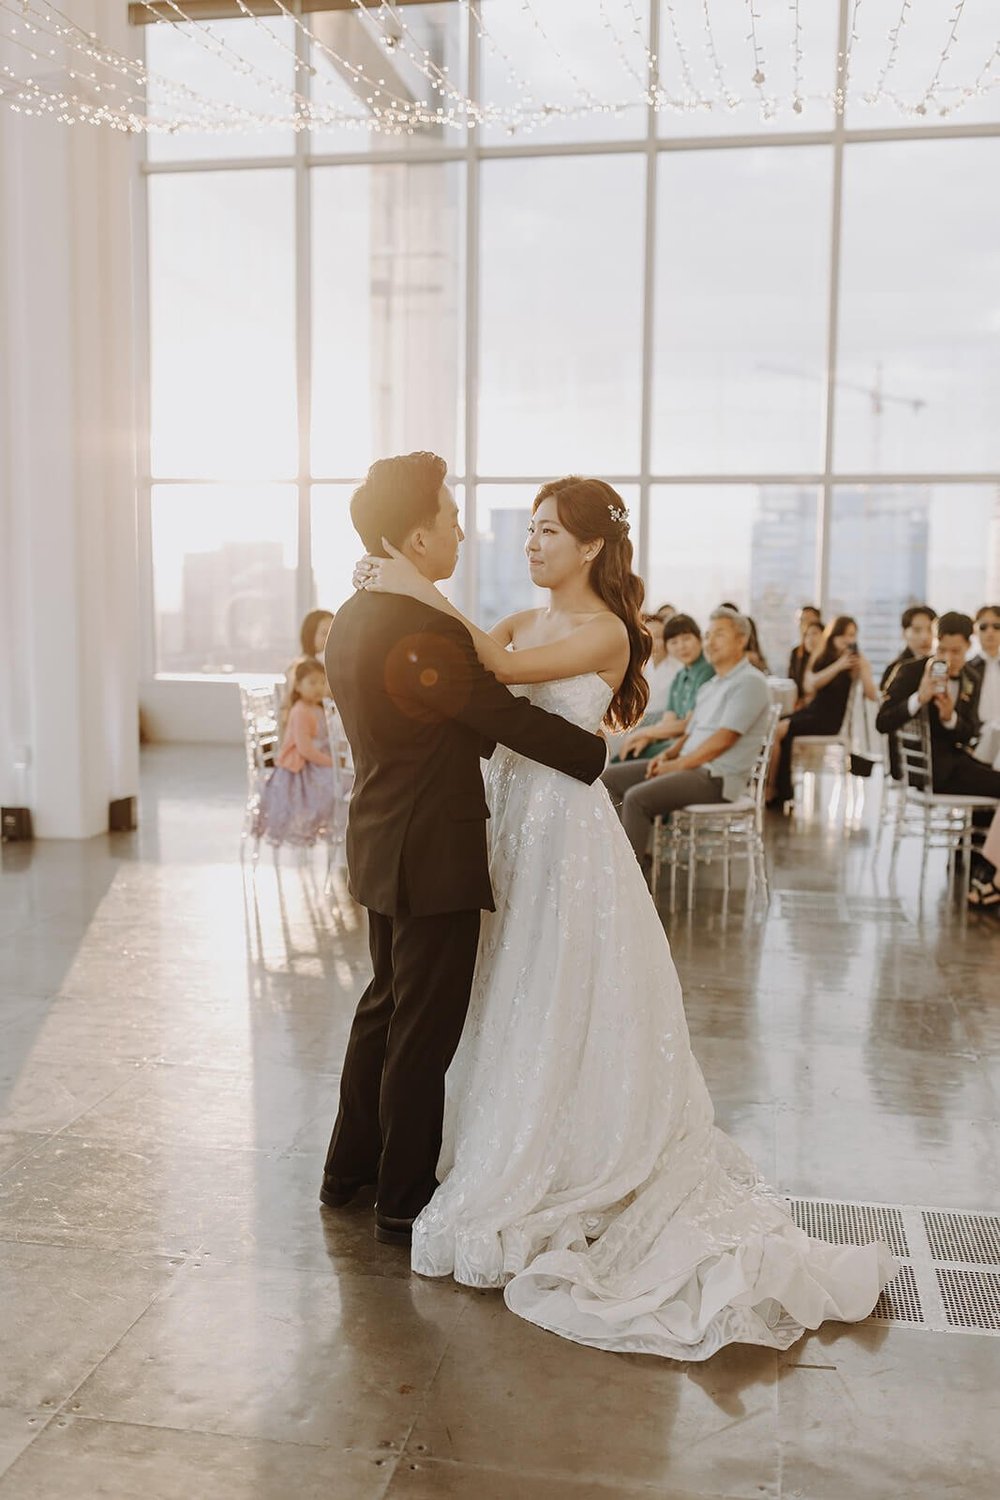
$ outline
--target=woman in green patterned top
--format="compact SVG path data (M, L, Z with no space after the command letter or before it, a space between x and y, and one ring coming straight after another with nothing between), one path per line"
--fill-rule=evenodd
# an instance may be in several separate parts
M685 733L699 689L716 674L703 653L701 631L696 621L689 615L677 614L666 625L664 635L669 650L682 665L671 685L666 713L661 716L651 716L626 737L618 752L618 758L623 760L628 758L651 759Z

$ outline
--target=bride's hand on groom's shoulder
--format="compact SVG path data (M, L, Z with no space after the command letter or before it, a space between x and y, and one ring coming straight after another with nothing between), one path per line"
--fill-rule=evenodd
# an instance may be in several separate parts
M387 556L367 554L356 564L353 576L353 585L356 590L403 595L422 600L427 592L427 581L410 561L397 549L383 538L383 546Z

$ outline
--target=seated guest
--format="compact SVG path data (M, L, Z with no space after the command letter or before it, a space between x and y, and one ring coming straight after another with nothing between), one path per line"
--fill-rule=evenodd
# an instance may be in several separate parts
M976 614L975 625L981 652L980 656L969 660L969 667L978 672L981 684L977 708L982 723L1000 724L1000 605L988 605L982 607Z
M750 635L746 655L751 664L765 675L769 674L769 667L760 645L757 628L752 616L745 615L750 628ZM723 601L718 608L739 613L743 613L739 606L731 601Z
M807 642L807 632L821 622L820 611L814 606L804 603L796 613L796 624L798 643L791 651L786 676L795 682L799 701L804 697L803 681L806 668L815 648L809 649Z
M305 616L300 627L301 655L288 666L285 676L285 697L287 702L293 690L293 675L296 667L302 660L308 658L319 663L325 672L324 659L326 643L335 617L332 612L322 609L314 609ZM325 696L330 696L328 685Z
M936 650L925 658L903 664L889 684L875 723L879 732L890 735L918 715L925 718L930 731L932 766L932 790L1000 798L1000 772L974 758L972 750L980 729L978 706L981 687L980 675L966 662L974 624L969 616L950 611L938 618ZM935 672L936 663L944 663L947 670Z
M807 653L806 664L819 651L825 626L824 622L820 618L809 622L805 628L803 635L803 644ZM803 680L800 690L800 696L794 707L799 708L812 701L813 694L806 695L804 688L804 671Z
M750 775L766 735L770 701L766 679L745 659L750 630L746 616L721 608L712 613L705 649L716 674L701 686L687 730L678 741L647 764L631 762L608 767L603 776L640 863L644 859L654 819L691 804L732 801L745 794Z
M837 736L843 724L851 691L855 682L861 681L866 698L874 702L878 697L869 661L858 650L856 620L844 615L835 618L825 629L818 650L808 664L804 677L804 689L810 700L779 723L769 771L767 795L769 806L783 806L792 796L791 762L794 739L798 735Z
M680 667L670 686L666 710L663 714L647 717L638 728L627 735L618 750L618 758L652 759L674 739L685 732L700 687L714 675L714 669L703 653L700 627L690 615L676 614L666 626L664 632L667 648Z
M759 640L756 624L752 616L746 616L750 627L750 635L746 654L750 663L766 676L770 673L767 660L763 653Z
M682 669L682 663L664 640L664 623L657 614L643 615L643 621L652 638L652 652L643 670L649 687L649 698L646 711L638 726L638 730L656 725L668 711L670 689L675 678ZM607 735L613 759L618 755L630 740L628 731Z
M335 788L327 727L322 702L326 688L326 674L323 666L308 655L293 663L291 685L282 710L282 738L277 763L263 789L254 829L255 836L275 844L312 845L327 834L335 809Z
M901 616L901 623L905 644L904 649L884 670L879 684L880 692L885 693L889 683L901 665L919 658L923 659L930 653L933 647L935 614L928 604L919 604L908 607Z
M644 615L643 619L652 639L652 652L644 670L650 691L645 719L654 722L666 712L668 705L669 691L674 679L682 668L682 664L668 648L665 639L665 622L657 615Z
M1000 809L993 816L981 852L981 871L972 877L969 894L969 904L976 907L989 908L1000 916Z

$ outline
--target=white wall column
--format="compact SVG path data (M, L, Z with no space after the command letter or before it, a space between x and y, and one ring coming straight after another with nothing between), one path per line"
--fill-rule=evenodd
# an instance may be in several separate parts
M4 805L29 805L38 837L87 837L107 831L109 801L138 792L137 615L132 344L131 198L135 142L106 126L68 125L0 110L0 796ZM117 0L73 0L72 19L124 51L129 49L125 6ZM1 59L24 72L23 58L9 45Z

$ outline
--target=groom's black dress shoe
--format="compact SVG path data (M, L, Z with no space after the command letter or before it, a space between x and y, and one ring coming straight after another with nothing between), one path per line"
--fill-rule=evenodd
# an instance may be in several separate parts
M361 1179L336 1178L325 1174L319 1195L321 1203L328 1207L339 1208L346 1206L365 1188L373 1185L369 1180Z
M410 1245L412 1237L413 1218L396 1218L382 1214L376 1209L374 1235L376 1240L382 1243L398 1245Z

